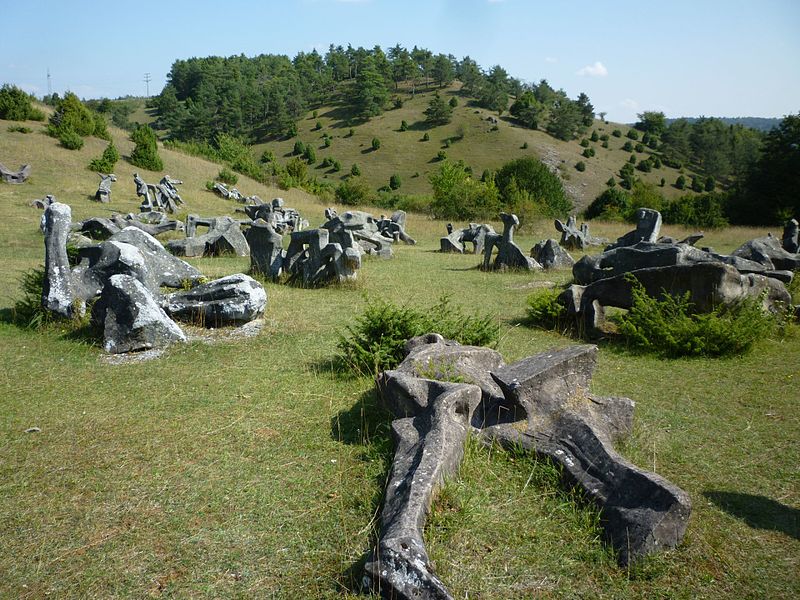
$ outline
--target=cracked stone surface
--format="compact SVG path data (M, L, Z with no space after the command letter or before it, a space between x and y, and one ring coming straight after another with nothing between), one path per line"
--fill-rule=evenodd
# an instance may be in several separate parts
M631 432L634 403L626 398L596 396L588 392L597 357L597 347L583 344L532 356L506 366L498 353L491 349L457 345L434 333L409 340L406 347L408 355L398 368L380 374L376 382L381 401L396 415L391 428L395 441L395 455L381 515L381 535L365 566L363 585L384 597L406 599L447 599L452 597L432 569L421 534L435 493L445 478L455 473L462 457L465 439L470 429L488 442L530 450L562 466L566 484L577 485L599 507L606 540L613 546L622 565L659 550L675 547L682 540L691 510L689 495L665 479L635 466L615 451L612 444ZM459 383L439 382L438 377L458 378Z

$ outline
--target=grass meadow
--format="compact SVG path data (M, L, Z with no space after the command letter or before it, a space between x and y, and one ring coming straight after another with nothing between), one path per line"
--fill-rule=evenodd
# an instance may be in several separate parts
M371 378L340 373L331 367L338 336L372 297L425 308L445 294L461 309L494 314L502 327L498 349L509 362L573 340L524 325L526 298L537 289L567 282L570 273L485 273L478 270L479 256L436 253L445 224L411 214L407 229L419 245L396 247L392 260L365 259L356 284L314 290L264 283L270 300L258 336L174 345L156 360L110 365L98 345L57 325L31 331L8 322L21 272L44 262L38 211L26 203L49 192L73 207L73 219L137 209L131 165L120 160L110 206L91 202L99 178L85 167L106 145L90 137L81 152L62 149L35 124L33 134L7 133L8 122L0 122L0 160L9 167L32 163L32 179L22 186L0 185L0 487L0 597L199 598L355 598L362 560L373 544L392 451L388 415L378 407ZM436 571L456 598L787 598L800 596L800 420L797 409L800 381L800 336L763 340L750 355L738 358L661 360L601 342L593 393L627 396L636 401L634 434L620 449L629 459L668 478L691 494L694 509L683 545L628 568L621 568L600 540L597 513L558 485L554 468L527 455L514 455L469 441L459 476L447 482L433 505L425 537ZM203 184L219 172L220 166L162 149L166 173L184 180L185 211L207 216L232 214L237 206L206 191ZM281 195L315 226L323 222L324 205L302 191L275 191L242 177L237 188L266 200ZM246 257L190 260L210 278L249 269ZM764 230L732 228L708 233L706 243L727 252ZM551 222L539 222L515 237L523 250L556 233ZM630 228L624 224L592 223L592 233L613 238ZM123 156L133 149L122 132L111 130ZM156 183L162 174L141 172L146 181ZM685 230L665 226L665 233L679 237ZM387 139L378 153L393 151Z

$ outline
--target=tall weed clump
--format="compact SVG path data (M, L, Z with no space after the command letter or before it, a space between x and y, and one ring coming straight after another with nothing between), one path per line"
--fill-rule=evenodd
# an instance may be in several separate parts
M399 305L383 300L369 301L362 315L356 318L355 323L346 327L339 337L337 347L340 353L339 358L346 368L361 374L373 374L396 367L403 359L405 342L410 338L432 332L466 345L495 346L499 337L499 324L493 316L488 314L465 314L460 308L453 306L447 296L442 296L434 306L426 309Z
M720 305L711 312L693 314L688 292L682 296L672 296L664 293L663 298L651 298L639 282L632 278L632 290L633 304L628 312L617 317L618 331L631 347L666 357L695 356L719 357L740 355L749 351L758 340L773 333L777 326L777 318L763 311L759 298L750 298L732 306Z

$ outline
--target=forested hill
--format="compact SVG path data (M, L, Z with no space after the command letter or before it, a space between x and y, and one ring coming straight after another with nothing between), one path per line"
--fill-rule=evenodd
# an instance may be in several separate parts
M727 125L739 125L764 132L769 132L781 123L781 118L751 117L715 117L715 119ZM687 122L693 124L701 120L706 119L706 117L682 117L673 119L666 119L666 124L671 124L677 121L682 120Z
M369 49L331 45L326 54L300 52L292 59L284 55L272 55L193 58L175 61L167 77L168 83L153 103L159 114L159 127L167 131L169 138L212 142L217 133L226 133L254 142L295 134L295 125L310 109L336 103L344 109L354 124L365 121L402 102L399 93L409 94L447 87L456 80L461 81L460 94L474 100L477 105L499 114L508 110L525 125L542 129L560 139L571 139L584 127L591 126L594 109L585 93L571 100L563 90L554 90L545 79L536 84L525 84L497 64L486 71L468 56L458 60L453 55L437 54L415 46L411 51L397 44L385 53L379 45ZM517 101L509 108L511 97Z

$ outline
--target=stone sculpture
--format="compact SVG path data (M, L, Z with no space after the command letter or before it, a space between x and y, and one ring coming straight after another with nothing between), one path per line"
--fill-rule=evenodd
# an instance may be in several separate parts
M245 234L250 250L251 263L250 272L276 281L282 274L285 254L282 248L282 235L276 231L270 223L261 219L256 219Z
M253 205L260 205L264 203L257 195L245 196L237 188L232 188L228 189L223 183L215 182L213 188L216 193L226 199L230 199L244 204Z
M764 309L773 312L781 311L790 305L791 297L784 284L792 281L794 269L800 268L800 255L787 252L772 235L748 241L730 255L719 254L707 248L699 249L693 245L703 234L695 234L677 243L668 243L671 238L660 238L659 242L650 241L658 235L661 215L649 209L640 209L638 229L625 235L599 255L582 257L573 267L573 275L577 283L561 294L560 300L585 328L588 333L593 333L604 322L604 306L630 308L632 304L632 283L625 274L632 274L643 286L648 295L656 297L666 294L681 296L687 293L694 312L709 312L719 305L733 305L746 298L760 298ZM642 238L638 242L630 243L634 238Z
M563 223L557 219L554 222L556 230L561 233L560 245L568 250L583 250L590 246L598 246L608 243L608 240L591 236L589 232L588 224L582 223L579 229L576 226L576 220L575 216L569 216L566 223Z
M115 174L99 174L100 182L95 195L95 200L102 203L107 203L111 201L111 183L117 181Z
M30 177L31 167L29 164L22 165L18 171L11 171L0 162L0 179L6 183L15 184L22 184Z
M431 334L408 341L406 358L397 369L381 373L377 379L378 396L396 417L392 424L395 454L382 510L379 540L364 566L364 586L385 598L452 599L444 583L435 576L425 549L422 532L433 496L445 477L456 474L468 432L473 431L489 443L531 451L561 466L568 483L578 486L599 507L606 540L613 546L622 565L654 552L675 547L682 540L691 511L689 495L664 478L636 467L614 450L613 443L631 433L634 402L626 398L603 398L592 395L589 390L597 356L596 346L575 346L530 357L508 366L492 349L458 345ZM441 371L471 383L450 383L436 380Z
M218 256L224 254L234 254L238 256L248 256L250 251L247 241L241 230L240 222L228 216L203 219L196 215L188 215L186 222L186 238L171 240L166 244L169 251L178 256L194 257L209 256ZM208 226L208 232L201 235L195 235L197 225Z
M795 219L790 219L785 225L782 238L782 247L786 252L797 254L800 250L800 235L798 221Z
M42 199L35 199L30 202L29 206L40 209L40 210L44 210L50 205L56 201L55 195L48 194Z
M202 276L197 269L168 253L158 240L141 229L131 226L116 232L105 241L81 248L78 253L79 264L70 268L66 246L71 227L71 211L69 205L53 202L45 211L45 277L43 288L42 304L45 309L65 317L84 313L86 301L97 297L93 310L93 320L104 328L104 348L109 352L124 352L162 347L186 338L176 324L168 318L162 306L181 318L187 315L202 315L208 326L252 320L262 312L266 303L266 295L261 285L245 275L239 274L200 285ZM161 287L184 288L188 286L190 290L162 297Z
M293 208L284 207L284 202L282 198L275 198L269 203L263 203L261 202L244 207L245 214L253 221L261 219L270 224L276 231L282 235L296 230L300 231L308 227L308 221L302 218L297 210Z
M356 280L356 271L360 268L362 252L350 231L344 230L336 233L336 237L340 242L333 242L329 238L333 237L329 229L321 228L303 231L295 231L290 234L290 241L283 263L284 270L289 273L291 282L301 282L304 286L312 287L347 281Z
M168 175L162 178L158 185L148 184L135 172L133 176L137 195L143 198L140 208L141 212L156 211L161 211L171 213L176 213L179 205L184 203L177 191L176 185L183 184L181 180L173 179Z
M83 221L72 224L72 229L94 240L104 240L130 226L138 228L152 236L156 236L169 231L184 231L184 223L169 218L163 213L156 211L151 212L134 214L130 213L124 216L114 212L110 218L98 217L92 217Z
M504 226L503 235L487 234L485 240L483 270L502 270L511 269L536 270L543 268L534 259L527 257L519 247L513 241L513 230L520 223L517 215L506 213L499 213ZM497 255L492 263L492 253L495 246L498 250Z
M549 239L540 242L533 246L531 250L531 257L546 270L552 269L571 268L575 262L571 255L559 245L555 239Z
M645 208L639 208L635 215L637 224L636 229L619 238L616 242L606 247L606 251L623 246L631 246L643 241L646 242L654 243L658 240L662 219L661 214L656 210Z
M479 254L483 252L487 235L496 235L495 231L491 225L471 223L465 228L454 231L451 223L448 223L448 235L444 237L440 238L440 252L446 252L464 253L466 243L472 243L472 254Z

